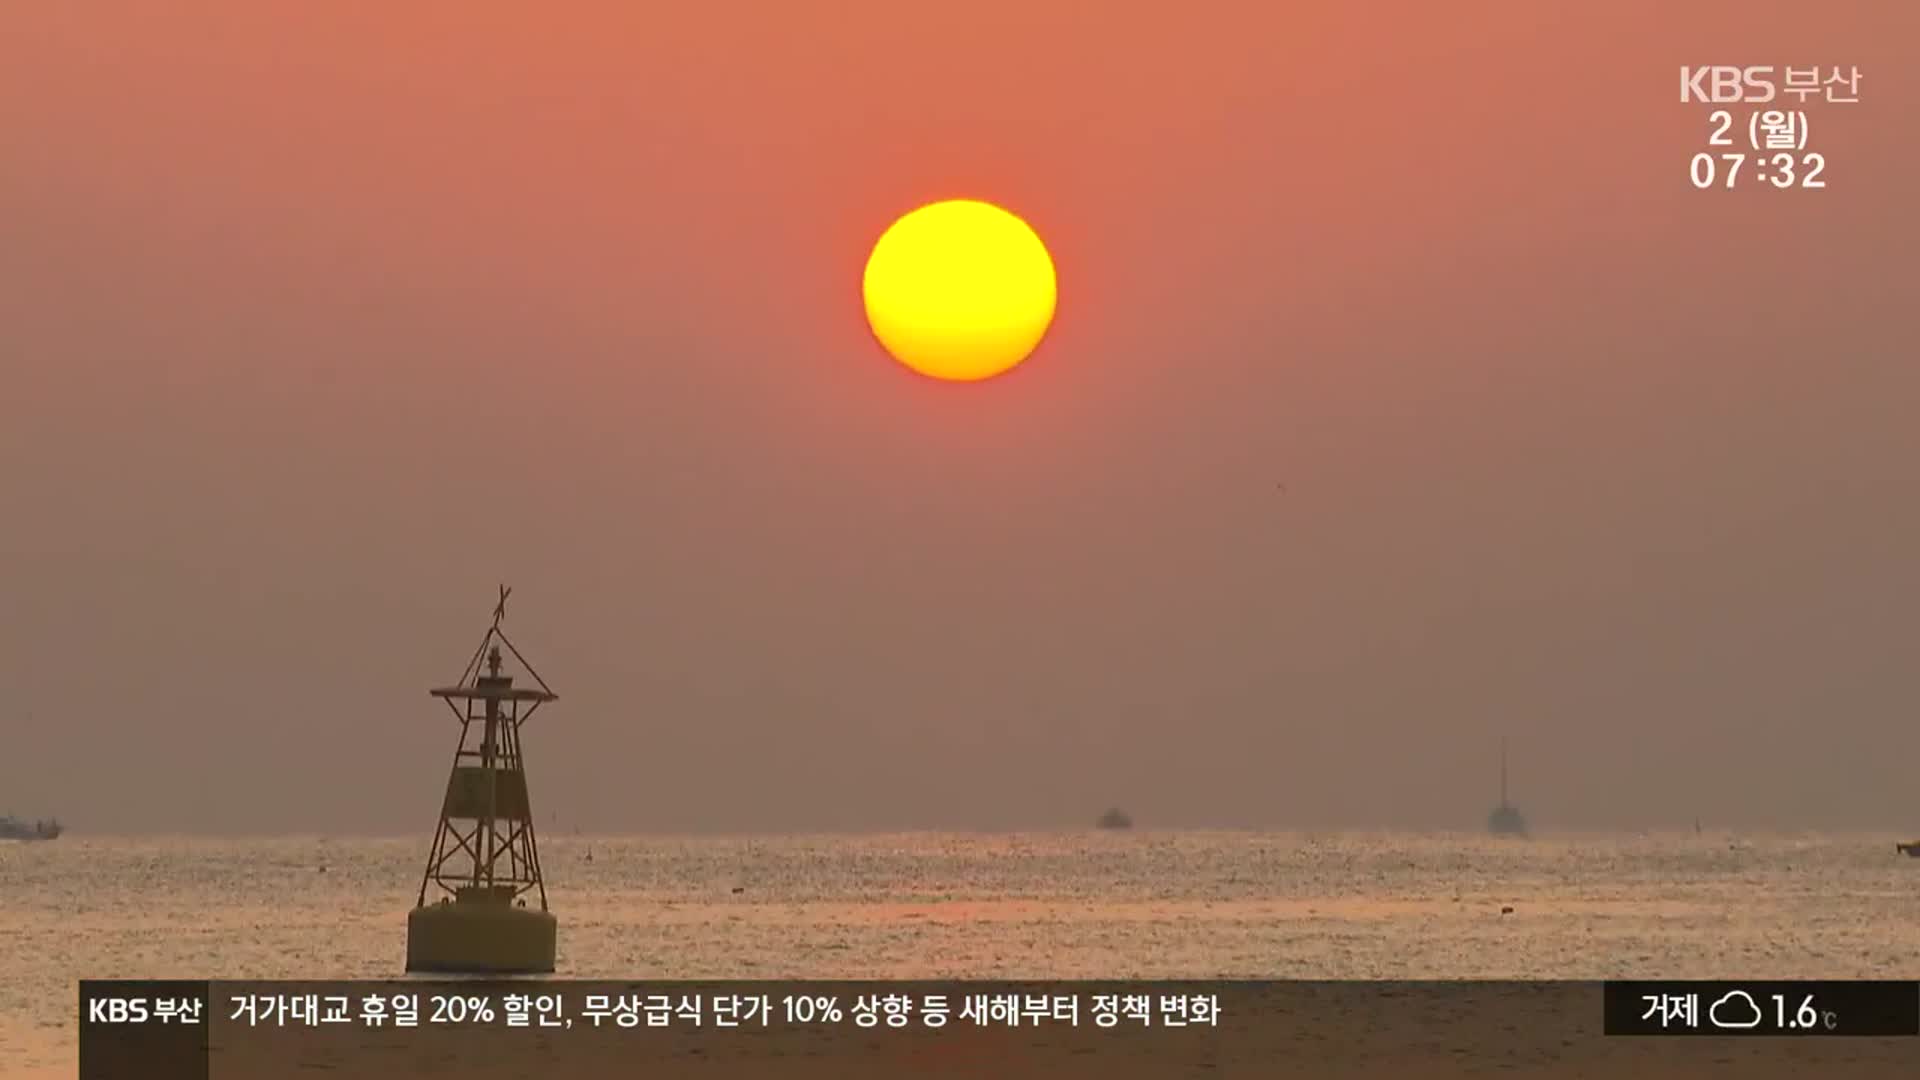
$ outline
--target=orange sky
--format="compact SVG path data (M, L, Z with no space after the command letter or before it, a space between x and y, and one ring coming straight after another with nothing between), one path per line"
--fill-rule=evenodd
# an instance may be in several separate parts
M13 5L0 18L0 508L1 811L59 812L88 828L425 829L452 740L423 690L456 674L503 579L517 586L509 628L564 696L528 738L538 805L590 829L953 826L1080 822L1116 800L1148 823L1475 823L1490 798L1493 737L1514 735L1522 801L1542 824L1710 820L1787 824L1912 824L1912 650L1920 593L1913 315L1920 7L1903 3L1274 4L858 3L832 4L351 5L164 4L104 15L84 4ZM1060 316L1033 362L981 386L936 385L898 370L866 336L857 281L869 244L899 212L951 195L1006 204L1048 239L1061 273ZM1709 109L1677 101L1680 64L1859 65L1862 103L1810 108L1826 191L1694 191L1685 178Z

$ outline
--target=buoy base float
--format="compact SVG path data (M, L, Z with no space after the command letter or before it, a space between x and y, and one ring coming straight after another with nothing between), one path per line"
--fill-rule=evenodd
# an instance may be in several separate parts
M471 892L445 902L414 908L408 916L407 972L513 974L554 972L556 960L557 918L550 912L514 906L502 889L493 893Z

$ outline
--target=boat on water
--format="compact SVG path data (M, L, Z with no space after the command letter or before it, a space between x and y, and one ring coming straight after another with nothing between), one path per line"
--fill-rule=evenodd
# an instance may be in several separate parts
M1490 834L1503 836L1526 836L1528 832L1527 822L1519 809L1510 802L1508 792L1507 743L1505 737L1501 741L1500 774L1500 803L1489 814L1487 827Z
M36 841L53 840L60 836L65 828L55 819L47 819L30 822L8 815L0 818L0 840Z

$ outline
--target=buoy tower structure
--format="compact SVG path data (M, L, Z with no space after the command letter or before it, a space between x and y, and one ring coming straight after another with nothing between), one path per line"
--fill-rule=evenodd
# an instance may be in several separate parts
M558 698L501 630L509 588L501 586L492 624L456 685L431 689L429 694L445 702L460 725L460 735L417 902L408 919L407 970L413 972L474 973L547 973L555 969L557 920L548 908L526 778L522 728L540 706ZM532 684L519 686L504 667L509 654ZM537 910L527 901L537 897Z
M1511 803L1508 796L1507 740L1503 736L1500 749L1500 802L1488 816L1488 831L1495 835L1525 837L1528 833L1528 826L1519 808Z

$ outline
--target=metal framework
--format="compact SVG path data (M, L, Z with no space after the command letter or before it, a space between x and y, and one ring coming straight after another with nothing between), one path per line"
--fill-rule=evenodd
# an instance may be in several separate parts
M451 899L512 902L537 889L542 912L547 910L547 899L540 867L520 733L522 725L545 703L558 698L500 629L509 590L502 585L492 624L456 685L430 690L431 695L445 701L462 728L417 903L424 907L430 887L436 886ZM515 687L513 676L502 674L502 645L538 687Z

